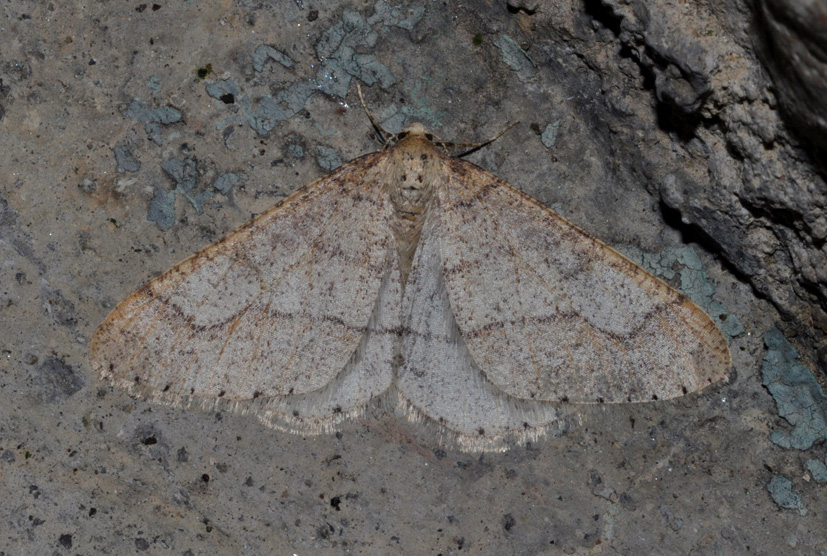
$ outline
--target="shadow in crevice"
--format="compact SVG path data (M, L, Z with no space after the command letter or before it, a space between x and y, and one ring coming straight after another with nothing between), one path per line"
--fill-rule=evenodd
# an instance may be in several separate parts
M604 4L601 0L584 0L583 5L584 13L611 31L616 35L620 35L621 27L622 17L614 13L612 9Z
M670 207L660 200L659 207L665 224L680 232L682 244L696 244L709 253L715 255L725 269L743 283L751 283L750 277L730 261L730 253L712 236L702 228L694 224L688 224L684 222L680 211Z

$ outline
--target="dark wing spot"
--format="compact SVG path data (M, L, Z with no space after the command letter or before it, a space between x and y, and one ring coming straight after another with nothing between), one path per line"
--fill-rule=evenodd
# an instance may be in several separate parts
M567 403L569 402L569 398L568 396L564 396L559 400L563 403Z
M659 400L658 399L658 396L655 394L652 395L652 400L655 401Z
M480 427L477 431L477 433L481 436L485 435L485 431L484 428Z
M221 390L218 394L218 397L221 397L225 396L226 392L225 390Z
M170 390L171 386L171 384L166 384L162 390L162 392L168 392Z
M597 402L601 404L604 403L604 399L602 397L598 397L597 400Z
M256 399L262 396L262 392L257 390L253 393L252 399Z
M683 394L686 395L688 393L688 389L684 386L682 384L681 389Z

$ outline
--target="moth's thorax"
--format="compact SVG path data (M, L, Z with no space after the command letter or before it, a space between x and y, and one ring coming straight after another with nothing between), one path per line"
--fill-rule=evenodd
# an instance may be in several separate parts
M415 251L421 235L423 225L437 186L443 161L443 156L418 128L411 128L409 134L389 149L389 162L386 179L387 191L394 208L393 229L396 239L403 285L405 285Z

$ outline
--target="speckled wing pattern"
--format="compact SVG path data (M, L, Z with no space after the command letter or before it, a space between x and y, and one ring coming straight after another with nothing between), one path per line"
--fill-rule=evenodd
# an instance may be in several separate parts
M686 297L611 248L496 177L463 160L447 160L446 186L440 189L432 211L438 226L442 270L454 316L471 356L491 382L508 395L523 399L580 403L641 402L672 398L700 389L725 377L730 365L729 351L723 336L708 316Z
M111 313L94 336L90 353L105 377L133 392L165 403L213 405L257 413L268 424L299 432L320 432L359 410L389 387L392 379L392 359L401 293L394 240L389 223L392 210L382 189L382 155L368 155L309 185L236 232L197 253L137 290Z
M102 324L91 343L92 359L105 377L136 394L169 404L220 407L254 413L270 427L309 435L337 429L343 420L360 416L370 404L395 408L404 416L434 429L440 443L469 451L503 450L539 437L557 421L560 403L643 402L680 396L726 378L730 364L727 342L710 318L690 300L609 247L478 166L440 153L420 125L404 131L390 149L362 157L304 188L252 222L151 281L119 305Z

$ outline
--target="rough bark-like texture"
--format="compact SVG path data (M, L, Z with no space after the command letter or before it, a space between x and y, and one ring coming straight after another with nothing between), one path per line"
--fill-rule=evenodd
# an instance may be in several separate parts
M583 56L601 83L607 101L596 108L620 139L611 143L616 156L645 176L648 189L659 196L666 208L674 210L675 224L709 241L738 274L775 305L789 325L787 330L802 335L827 365L824 335L827 330L827 186L813 162L824 155L826 106L825 25L816 2L792 6L779 2L758 2L753 6L737 2L717 3L659 2L595 0L586 3L593 25L606 30L592 43L576 33L577 25L560 25L559 18L549 17L550 34L562 37ZM641 110L640 98L630 102L625 92L641 88L652 93L651 111ZM645 146L635 139L642 129L669 136L656 144ZM756 45L765 45L765 60L775 80L771 83L753 50ZM623 120L620 107L636 106L634 121ZM607 42L616 54L607 58ZM628 61L633 61L636 71L628 72ZM789 126L780 116L789 115ZM539 24L540 11L533 18Z
M824 163L824 155L827 150L827 60L827 4L816 0L789 2L778 0L755 0L752 6L756 22L756 45L761 58L773 77L782 114L788 117L791 125L800 136L802 143L811 147L815 160Z
M646 177L647 190L660 197L665 217L690 236L716 250L735 273L778 310L788 333L799 336L809 359L823 372L827 367L827 189L824 177L827 172L827 12L823 3L811 1L789 3L773 0L713 3L587 0L584 7L601 41L577 32L578 23L565 21L571 12L563 8L547 19L549 34L573 47L601 81L606 103L596 108L620 140L611 142L616 157L626 162L626 170ZM640 110L642 103L616 98L638 87L652 94L651 112ZM669 140L644 145L638 140L642 129L668 134ZM555 9L550 2L532 14L536 26ZM631 123L623 118L630 105L638 108ZM617 45L616 56L606 58L606 43ZM632 59L641 73L628 72L626 62Z

